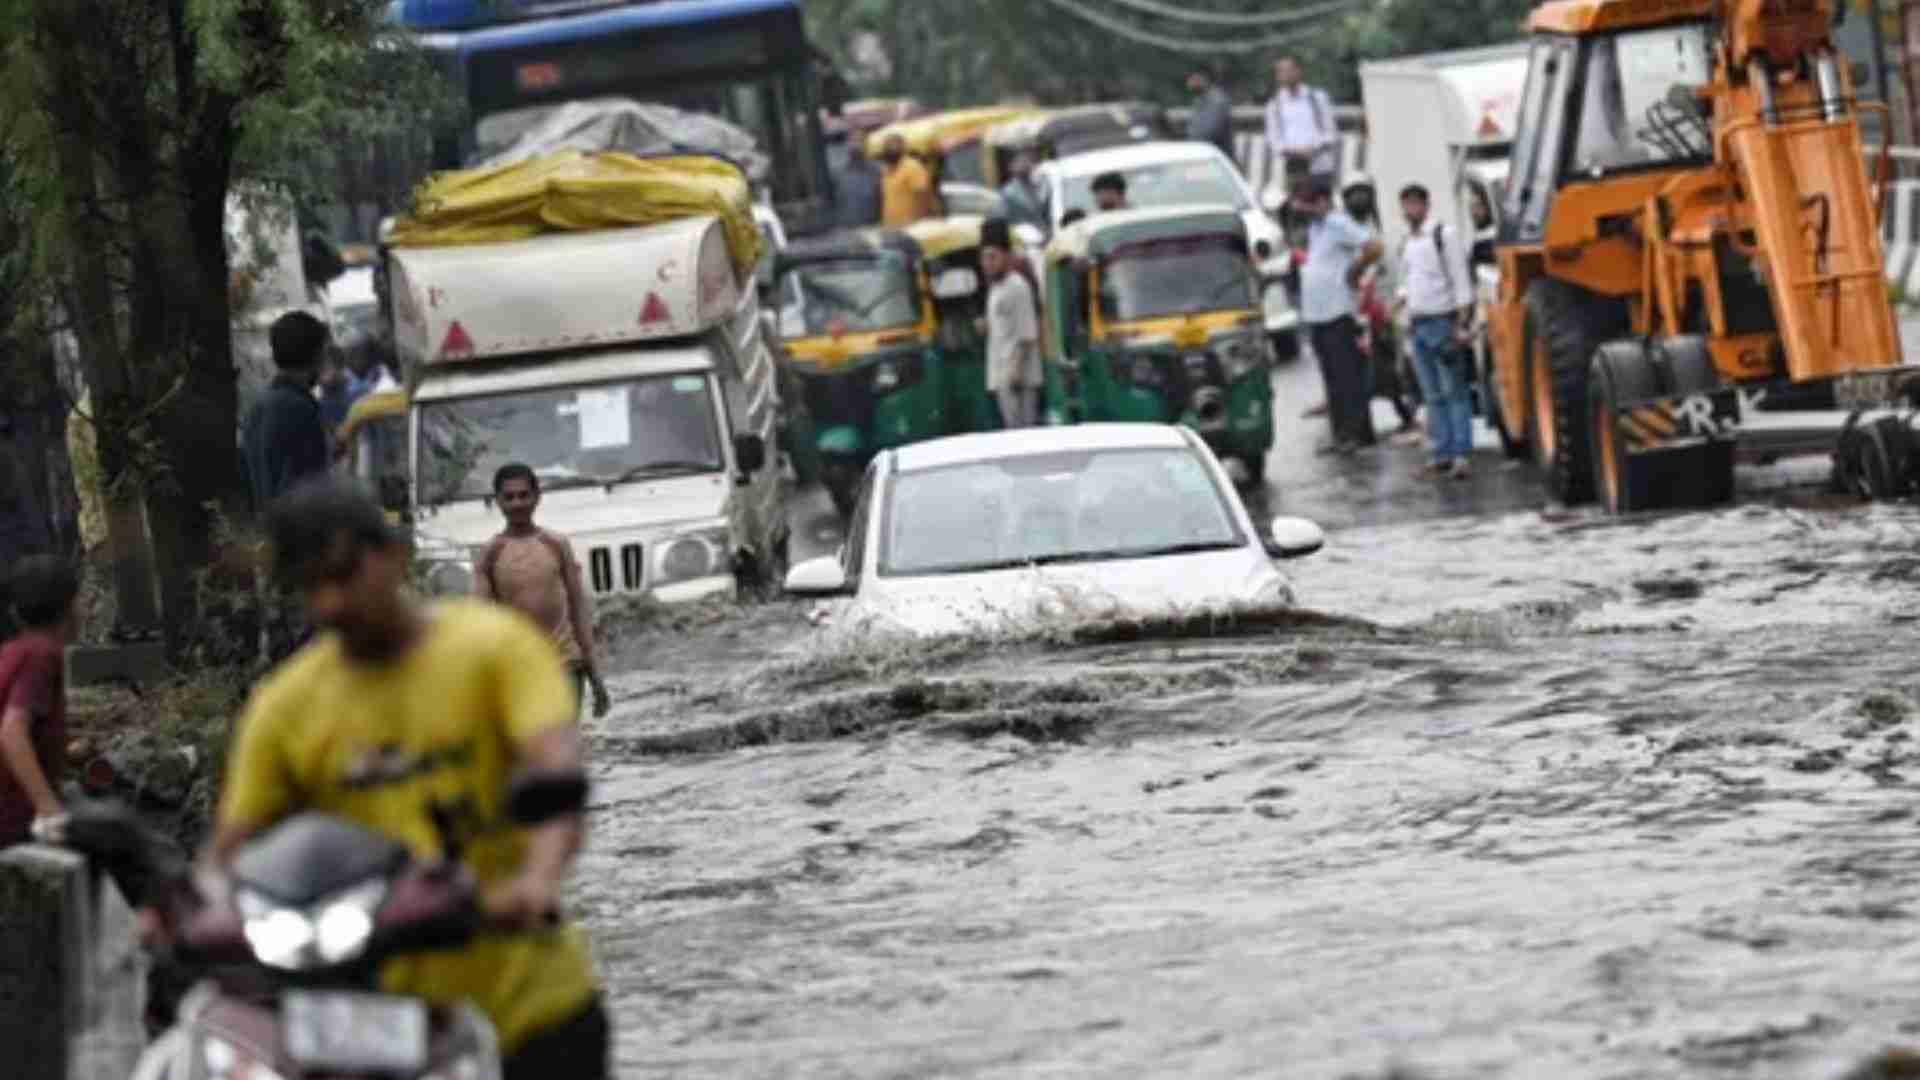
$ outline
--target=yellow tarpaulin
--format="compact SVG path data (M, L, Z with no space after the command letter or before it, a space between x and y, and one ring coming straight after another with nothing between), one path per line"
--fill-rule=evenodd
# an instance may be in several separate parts
M569 150L504 166L453 171L431 177L415 191L414 213L396 220L387 242L396 247L423 247L496 242L528 238L545 232L589 230L660 223L703 214L720 216L731 254L741 274L749 272L759 258L761 236L752 215L750 188L742 172L726 162L708 157L641 158L618 152L586 152Z

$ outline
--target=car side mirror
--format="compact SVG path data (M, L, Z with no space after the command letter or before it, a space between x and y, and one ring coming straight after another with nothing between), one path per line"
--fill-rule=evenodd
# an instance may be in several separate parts
M757 473L766 466L766 448L764 440L758 434L748 433L734 436L734 446L735 454L740 470L749 475Z
M590 785L584 771L577 769L529 769L517 773L510 782L505 805L508 818L518 825L532 827L584 812Z
M1267 546L1269 554L1278 559L1293 559L1311 555L1322 549L1325 543L1324 532L1317 524L1304 518L1281 516L1275 518L1270 525L1270 536Z
M784 589L787 593L798 596L830 596L847 594L850 590L843 568L838 558L830 556L822 556L799 563L790 570L784 583Z

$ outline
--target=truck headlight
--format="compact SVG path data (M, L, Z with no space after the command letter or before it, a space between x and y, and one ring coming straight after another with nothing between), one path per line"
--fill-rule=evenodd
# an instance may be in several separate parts
M655 580L656 585L667 585L731 572L731 533L725 526L681 534L656 545L658 551Z

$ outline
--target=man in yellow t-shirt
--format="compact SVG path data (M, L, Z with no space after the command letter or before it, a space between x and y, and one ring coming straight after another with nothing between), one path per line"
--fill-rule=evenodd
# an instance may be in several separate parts
M294 812L309 809L340 815L406 843L420 857L436 856L442 847L429 807L451 809L489 914L523 926L523 933L481 939L458 951L397 958L381 974L385 989L449 1004L470 997L492 1019L500 1038L506 1080L598 1080L608 1075L610 1032L582 935L577 928L542 929L583 833L578 814L529 830L504 825L503 799L510 774L519 767L579 768L581 755L572 688L552 641L519 612L475 600L420 607L403 589L411 553L376 504L339 480L321 477L274 503L267 518L276 572L300 592L319 635L256 687L239 727L206 860L222 866L247 839Z
M906 152L904 139L898 135L891 135L884 141L882 157L888 167L883 182L882 225L890 227L900 227L935 216L933 186L930 173L922 163Z

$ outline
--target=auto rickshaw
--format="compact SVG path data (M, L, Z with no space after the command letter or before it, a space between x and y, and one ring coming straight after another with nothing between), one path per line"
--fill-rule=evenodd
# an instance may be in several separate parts
M1252 481L1263 480L1266 454L1273 442L1270 344L1265 333L1258 280L1240 214L1222 207L1157 207L1099 213L1063 229L1046 249L1045 412L1047 422L1134 421L1178 423L1191 427L1220 455L1240 459Z
M977 322L985 316L989 285L980 264L984 218L979 216L957 216L917 223L904 229L921 248L937 314L936 348L947 382L948 416L952 433L994 430L1002 426L998 406L986 388L986 339ZM1015 239L1015 256L1025 257L1023 246Z
M1030 150L1038 162L1111 146L1170 137L1163 109L1144 103L1109 103L1043 111L998 124L987 131L982 159L984 184L997 190L1011 178L1011 164L1016 154Z
M794 243L776 257L774 298L788 379L800 408L792 429L796 442L809 441L816 448L822 479L842 515L849 513L865 466L878 451L949 433L949 380L936 344L937 315L919 244L906 232L896 229L868 229Z
M409 397L406 391L395 384L367 394L354 403L338 432L338 469L376 493L391 522L400 523L409 505L408 476Z
M877 158L887 138L896 134L902 136L908 151L926 160L941 182L974 187L985 187L983 143L986 131L1010 120L1040 112L1031 105L1000 105L934 113L882 127L867 137L868 156Z

